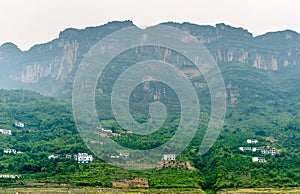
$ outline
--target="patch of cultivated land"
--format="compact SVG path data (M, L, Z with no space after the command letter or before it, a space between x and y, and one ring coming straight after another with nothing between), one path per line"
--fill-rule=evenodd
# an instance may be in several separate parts
M15 193L22 194L48 194L52 193L59 194L94 194L98 193L117 194L133 194L137 193L152 194L158 194L156 193L165 194L170 194L168 193L177 194L205 194L204 190L198 189L122 189L100 188L0 188L0 194L17 194ZM285 194L287 193L296 194L300 193L300 188L248 188L246 189L233 189L223 190L216 193L221 194L276 194Z
M273 193L280 194L282 193L283 194L289 193L296 194L300 193L300 188L248 188L246 189L238 189L234 190L232 189L219 191L218 193L221 194L232 194L230 193L239 194L273 194Z
M155 193L166 194L170 193L177 194L183 193L184 194L205 194L204 190L198 189L146 189L121 189L99 188L69 188L71 189L65 188L0 188L0 194L17 194L15 193L22 194L48 194L52 193L59 194L93 194L98 193L117 194L115 193L122 194L130 194L143 193L150 194Z

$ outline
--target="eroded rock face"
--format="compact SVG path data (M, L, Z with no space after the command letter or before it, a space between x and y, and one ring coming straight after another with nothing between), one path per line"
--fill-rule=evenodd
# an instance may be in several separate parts
M61 87L67 82L72 83L77 68L84 56L92 46L105 36L120 29L134 25L130 20L123 22L111 22L102 26L83 29L85 30L72 29L68 29L60 33L58 38L48 43L34 46L29 51L23 52L15 45L11 43L6 43L0 47L0 60L1 76L6 82L13 81L13 83L30 84L37 84L49 82L54 82ZM164 24L181 29L197 37L208 49L218 64L220 64L234 61L241 62L258 69L276 71L288 68L293 68L300 60L300 35L295 32L289 30L280 32L268 33L262 36L254 37L248 31L241 28L236 28L223 24L217 24L215 27L211 26L200 26L195 24L185 23L180 24L176 23L166 23ZM145 53L149 56L151 55L160 60L168 62L181 64L181 70L191 78L202 75L197 69L184 63L181 57L172 55L172 51L168 49L158 47L147 52L147 48L137 49L135 53L139 56ZM58 92L58 90L51 88L51 90L44 90Z

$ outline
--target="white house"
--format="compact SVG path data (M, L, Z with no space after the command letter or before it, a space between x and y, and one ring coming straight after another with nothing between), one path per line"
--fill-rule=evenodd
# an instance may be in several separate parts
M255 143L254 144L258 143L258 140L256 139L247 139L247 143L251 144Z
M103 128L101 128L102 131L108 133L113 133L112 130Z
M5 174L0 174L0 178L7 178L12 179L21 178L21 175Z
M3 153L8 154L15 154L18 152L14 149L7 148L3 150Z
M119 153L120 157L128 158L129 157L129 153L120 153L120 155Z
M75 154L74 157L75 160L79 162L77 163L89 163L93 162L93 156L91 155L86 154L88 153L77 153L79 154Z
M163 160L164 161L174 161L176 159L176 155L174 154L167 154L163 155L162 161Z
M256 157L252 157L252 162L265 163L268 161L264 158Z
M53 154L49 156L48 155L48 159L54 159L60 157L60 155L58 154Z
M67 155L66 153L66 159L71 159L72 158L72 154L68 153Z
M13 125L15 125L15 127L24 128L25 126L25 124L21 122L17 122Z
M269 154L273 156L276 154L276 149L274 148L265 148L261 150L261 153L264 154Z
M250 147L239 147L239 150L244 151L251 151L253 149Z
M11 130L0 129L0 133L3 135L10 135L11 136L12 135Z

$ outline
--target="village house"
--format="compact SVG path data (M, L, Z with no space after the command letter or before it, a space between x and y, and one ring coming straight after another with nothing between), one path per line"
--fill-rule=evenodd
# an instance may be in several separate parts
M0 174L0 178L7 178L12 179L21 178L21 175L5 174Z
M276 149L274 148L263 148L261 151L262 154L269 154L273 156L276 154Z
M48 155L48 159L53 159L61 157L60 156L60 154L53 154L49 156Z
M252 151L252 148L250 147L239 147L239 150L244 151Z
M10 135L11 136L12 135L11 130L0 129L0 133L3 135Z
M14 149L7 148L3 150L3 153L8 154L15 154L18 152Z
M176 155L174 154L166 154L162 156L164 157L160 160L167 161L174 161L176 159Z
M274 148L256 147L239 147L239 150L244 151L250 151L255 152L259 151L263 154L269 154L273 156L276 154L276 149Z
M66 153L66 159L71 159L72 158L72 154L68 153L67 155Z
M108 133L113 133L112 130L103 128L101 128L102 131Z
M120 157L128 158L129 157L129 153L120 153L120 155L119 153Z
M260 151L265 148L261 147L239 147L239 150L244 151L252 151L253 152Z
M13 125L16 127L23 128L25 127L25 124L21 122L17 122Z
M264 158L258 157L252 157L252 162L265 163L268 161Z
M255 144L259 142L258 141L257 139L247 139L247 143L251 144Z
M79 154L75 154L74 157L75 160L79 162L77 163L89 163L93 162L93 156L91 155L86 154L88 153L77 153Z

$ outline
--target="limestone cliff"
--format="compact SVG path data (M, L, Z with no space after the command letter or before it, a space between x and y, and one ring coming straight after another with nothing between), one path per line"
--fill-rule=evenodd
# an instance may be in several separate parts
M81 30L70 28L60 33L58 38L48 43L34 46L28 51L23 52L15 45L11 43L6 43L0 47L0 63L2 83L10 83L14 87L28 85L29 88L34 85L49 83L52 88L44 88L43 93L47 93L51 95L62 89L66 82L72 83L78 65L81 61L84 55L94 44L107 35L125 27L135 25L130 21L122 22L111 22L99 27L91 27ZM197 37L208 49L218 64L236 61L241 62L254 67L258 69L276 71L295 67L300 61L300 34L289 30L278 32L268 33L254 38L251 33L241 28L236 28L223 24L218 24L215 26L203 26L187 23L175 23L169 22L163 24L181 29ZM153 52L152 55L161 60L171 62L180 62L181 58L171 56L171 50L159 48L148 52ZM196 77L200 75L200 72L188 65L183 63L180 68L190 77ZM141 52L146 53L148 50L137 50L137 53ZM43 88L42 84L37 88ZM60 89L55 88L59 85Z

